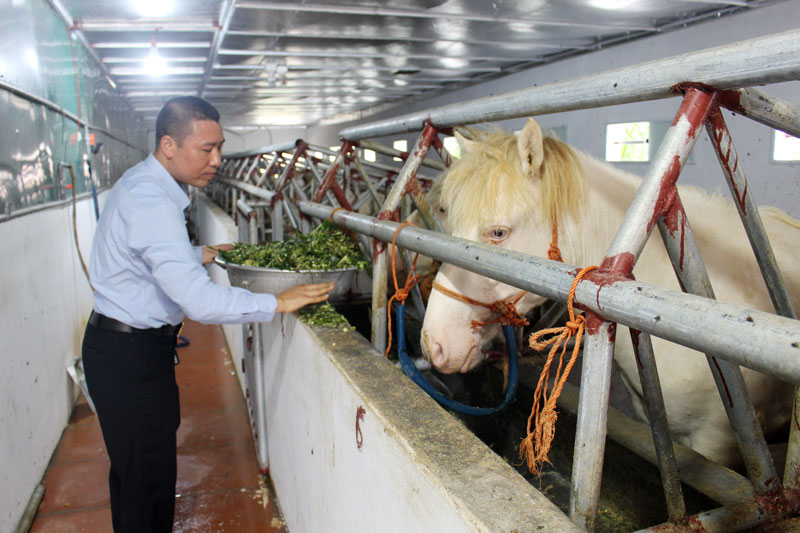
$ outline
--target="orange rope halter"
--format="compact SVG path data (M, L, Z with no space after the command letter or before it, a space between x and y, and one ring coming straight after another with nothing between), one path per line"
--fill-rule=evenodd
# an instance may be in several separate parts
M585 326L585 315L574 316L574 298L576 287L585 274L597 268L597 266L587 266L578 273L572 283L568 297L568 305L569 319L564 327L549 328L541 330L531 335L529 339L530 347L538 351L552 345L535 391L533 406L527 424L527 435L520 445L520 457L526 460L532 474L540 475L541 467L545 462L550 463L547 454L554 436L557 417L556 402L561 393L569 374L577 359ZM553 390L548 397L548 390L549 371L557 349L562 346ZM562 373L563 360L568 341L575 334L575 343L572 355ZM551 333L556 335L545 341L538 341L541 337ZM534 431L530 429L533 421Z
M489 304L473 299L446 288L433 280L432 287L445 295L468 304L483 307L497 315L497 317L488 321L479 321L473 320L470 327L477 327L495 323L500 323L504 325L519 326L523 326L528 325L528 320L520 316L516 308L516 304L527 292L523 290L515 296L507 299L499 300Z
M414 257L410 271L407 276L404 287L400 288L398 284L397 278L395 256L396 244L396 240L400 230L406 226L413 226L415 225L407 221L400 224L395 231L393 237L391 255L393 280L395 291L389 300L387 306L387 314L388 318L387 322L388 336L387 346L384 357L388 358L392 342L391 303L395 300L401 303L405 302L411 290L419 282L419 275L413 274L419 254Z

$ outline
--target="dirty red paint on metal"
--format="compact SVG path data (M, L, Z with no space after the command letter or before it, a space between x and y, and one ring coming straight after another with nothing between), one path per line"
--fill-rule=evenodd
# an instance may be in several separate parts
M686 215L676 187L672 187L672 190L666 194L666 204L668 205L661 219L673 238L677 232L679 232L680 244L679 271L683 271L685 237Z
M708 93L713 93L717 91L717 89L710 85L698 82L682 82L672 86L669 91L676 95L681 94L687 95L692 89L697 90Z
M734 174L738 169L738 155L733 147L731 136L724 119L718 107L710 113L709 120L713 130L713 144L718 156L724 167L726 178L733 188L734 194L743 214L747 214L745 201L747 194L748 184L746 178L744 178L744 188L740 190L734 178ZM724 139L727 145L724 154L722 147Z
M283 188L287 185L288 181L292 179L294 175L294 170L298 161L301 156L305 155L305 152L308 145L302 141L298 141L296 148L289 163L287 163L286 172L280 179L276 185L276 191L277 195L273 197L270 203L270 207L274 207L276 203L284 198L282 194Z
M363 445L363 435L360 426L360 422L364 420L366 412L363 406L358 406L356 416L355 428L357 448L360 451Z
M586 277L593 280L600 274L614 274L628 280L632 275L632 271L636 261L636 257L631 252L624 252L604 259L597 271L590 272ZM618 281L621 279L616 279L613 281Z
M673 128L684 118L689 122L690 126L689 130L686 134L685 145L695 138L699 129L705 122L712 108L716 106L716 93L710 93L700 89L696 84L676 86L681 93L686 88L686 95L672 123ZM662 176L660 191L654 207L654 211L646 229L650 232L658 220L670 206L673 200L672 195L677 193L673 190L682 169L683 163L681 159L681 154L677 147L673 147L672 161Z
M339 167L339 163L334 162L329 168L318 190L312 198L312 202L317 203L321 202L328 190L332 191L340 205L348 210L352 210L352 206L347 199L336 181L336 175ZM349 141L344 141L339 153L345 158L352 149L353 143Z
M404 191L404 194L418 195L423 193L422 188L418 180L413 176L408 182Z
M599 296L600 292L604 287L620 281L627 281L632 279L632 270L635 263L635 259L634 255L628 252L624 252L615 256L605 258L597 270L591 271L584 276L583 280L589 280L597 286L596 299L596 304L598 309L602 309L599 300ZM586 307L576 302L577 307L584 310L588 313L592 312ZM574 277L578 271L570 272Z
M390 221L399 222L400 216L400 212L399 207L392 211L386 210L379 212L375 218L381 221ZM373 239L373 257L376 258L387 249L387 243L383 242L378 239ZM377 226L374 222L372 222L373 228Z
M658 221L666 212L670 207L674 200L675 190L675 184L682 169L682 164L679 154L675 154L669 167L662 176L660 191L654 207L654 211L646 229L648 234Z
M326 193L331 187L331 182L335 181L336 175L339 165L338 163L334 162L329 168L318 190L312 199L312 202L317 203L321 202L324 197Z
M717 370L720 379L723 385L726 395L727 395L729 407L732 408L733 406L733 402L732 397L727 384L716 357L710 356L712 361Z
M640 357L639 348L639 341L641 333L639 330L629 329L634 350L636 361L639 368L642 369L643 367Z
M606 323L609 325L606 333L609 343L615 343L616 327L616 322L608 322L600 316L593 312L588 311L585 313L586 319L586 333L590 335L594 335L598 334L603 324Z
M740 90L724 90L718 92L718 97L720 105L732 111L746 116L747 114L746 110L742 107L741 100L741 94Z

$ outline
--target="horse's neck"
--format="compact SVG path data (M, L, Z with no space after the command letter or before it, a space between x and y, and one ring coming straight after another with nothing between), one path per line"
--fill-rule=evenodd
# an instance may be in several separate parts
M603 258L621 223L627 209L635 195L640 181L635 175L619 170L612 166L579 152L579 155L587 185L586 204L581 208L576 217L571 217L567 220L560 239L566 261L578 265L598 264Z

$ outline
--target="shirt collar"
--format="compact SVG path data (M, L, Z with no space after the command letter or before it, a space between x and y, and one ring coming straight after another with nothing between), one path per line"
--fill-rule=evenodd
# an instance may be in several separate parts
M179 182L173 178L166 169L155 157L153 153L149 154L144 163L152 172L164 186L171 200L183 211L188 206L190 202L188 195Z

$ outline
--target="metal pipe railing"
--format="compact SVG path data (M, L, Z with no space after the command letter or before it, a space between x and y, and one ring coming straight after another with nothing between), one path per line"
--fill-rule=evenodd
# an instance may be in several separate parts
M705 353L710 353L741 365L795 384L800 384L800 321L659 287L638 281L621 279L613 283L601 285L585 278L576 289L575 300L579 305L608 319ZM566 301L577 267L444 234L407 225L397 235L398 246L453 265L553 300ZM400 224L341 210L334 213L333 220L337 225L390 243ZM308 216L327 219L334 208L311 202L299 202L298 209Z
M719 90L732 89L800 79L800 29L785 32L726 45L572 79L417 112L385 120L343 129L339 133L341 137L351 141L417 131L428 121L438 128L496 121L527 116L601 107L629 103L675 97L678 86L689 81ZM800 129L787 124L786 132L800 137ZM759 116L752 116L754 120L760 121Z

